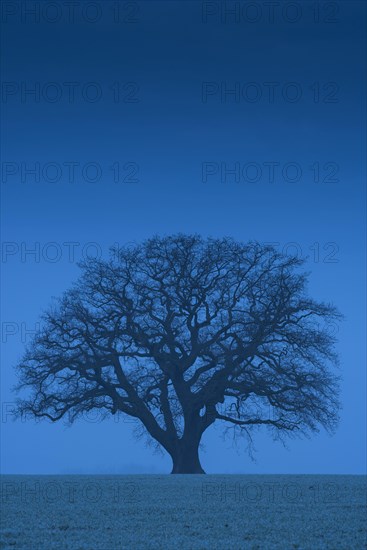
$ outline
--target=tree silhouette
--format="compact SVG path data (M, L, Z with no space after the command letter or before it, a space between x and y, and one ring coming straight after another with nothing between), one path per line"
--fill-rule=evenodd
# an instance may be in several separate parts
M335 338L326 328L340 316L333 306L315 302L306 295L307 274L297 272L302 260L280 254L272 247L253 242L242 244L230 239L204 239L199 236L180 234L162 238L156 236L139 245L114 250L110 260L89 259L81 264L82 274L73 287L43 317L42 329L28 348L19 366L19 390L29 389L27 397L18 400L17 413L58 420L66 416L72 422L88 410L100 409L103 414L123 413L137 419L143 431L172 456L173 466L172 473L204 473L199 460L199 445L204 432L215 422L222 422L225 428L231 428L235 438L242 435L250 438L253 430L265 425L275 438L285 435L306 435L323 427L332 433L338 421L338 380L329 367L338 362L334 350Z

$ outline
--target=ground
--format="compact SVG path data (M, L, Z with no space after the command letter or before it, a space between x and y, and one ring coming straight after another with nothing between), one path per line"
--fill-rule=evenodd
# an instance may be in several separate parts
M112 550L175 549L186 550L216 549L247 550L308 549L353 550L366 549L366 480L363 476L263 475L166 475L116 476L1 476L1 498L2 504L0 549L32 550Z

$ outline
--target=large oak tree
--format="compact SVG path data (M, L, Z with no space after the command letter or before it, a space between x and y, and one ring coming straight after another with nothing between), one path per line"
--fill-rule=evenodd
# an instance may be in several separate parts
M214 422L233 429L233 435L251 437L252 430L265 425L276 436L306 434L317 431L321 426L333 432L338 420L338 380L331 368L337 361L334 346L335 340L327 326L340 317L333 306L312 300L306 293L307 276L299 270L302 260L279 254L274 248L253 242L243 244L230 239L204 239L199 236L180 234L164 238L154 237L139 245L114 250L110 260L90 259L81 264L82 273L75 285L43 317L42 329L32 342L19 365L19 390L29 390L24 398L18 401L18 412L57 421L66 416L71 422L87 411L98 408L107 414L123 413L137 419L145 433L170 454L173 464L172 473L203 473L199 458L199 444L204 433Z

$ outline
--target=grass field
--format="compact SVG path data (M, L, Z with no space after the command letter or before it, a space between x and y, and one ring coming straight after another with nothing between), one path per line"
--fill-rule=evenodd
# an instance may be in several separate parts
M79 476L1 476L1 549L57 550L188 549L248 549L353 550L366 549L366 480L363 476L265 475L247 475L163 476L159 475Z

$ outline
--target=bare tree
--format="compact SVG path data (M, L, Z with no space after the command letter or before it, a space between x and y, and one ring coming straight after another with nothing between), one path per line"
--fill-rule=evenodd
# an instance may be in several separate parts
M199 445L204 432L216 421L233 428L233 435L250 437L253 430L264 425L276 436L306 434L317 431L321 425L332 433L338 421L338 380L329 367L338 362L334 349L335 340L327 326L340 317L333 306L317 302L307 297L305 289L307 274L296 272L302 261L296 258L279 254L274 248L256 243L241 244L229 238L210 239L180 234L164 238L154 237L132 248L115 249L109 261L90 259L81 264L82 272L80 279L43 317L43 328L28 348L18 367L20 379L16 390L29 389L27 397L18 401L18 412L56 421L66 416L72 422L87 410L99 409L105 414L123 413L139 420L145 433L170 454L173 462L172 473L204 473L199 460Z

